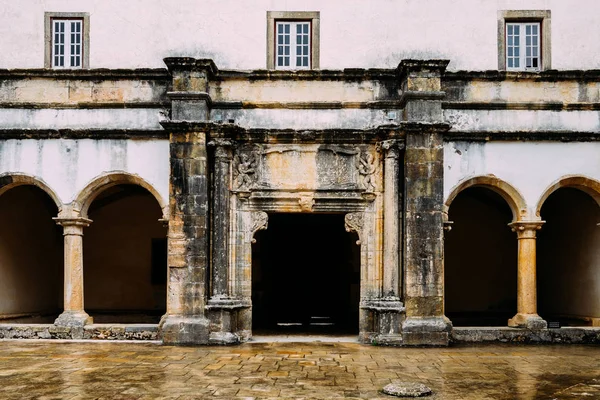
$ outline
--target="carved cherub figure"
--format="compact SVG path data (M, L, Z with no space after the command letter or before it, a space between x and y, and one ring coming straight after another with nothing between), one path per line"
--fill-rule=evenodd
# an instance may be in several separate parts
M236 187L239 189L248 189L253 183L256 165L256 157L251 153L243 153L240 155L236 155L234 158L234 162L236 175Z
M373 175L376 170L377 166L375 162L375 159L372 154L368 153L361 153L357 163L357 167L360 174L362 178L364 188L368 191L372 192L376 188L373 180Z

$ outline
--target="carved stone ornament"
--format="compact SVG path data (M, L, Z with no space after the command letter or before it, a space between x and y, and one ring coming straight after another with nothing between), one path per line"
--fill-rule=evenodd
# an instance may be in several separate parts
M251 212L251 219L252 223L250 231L251 237L251 243L256 243L256 239L254 237L255 233L260 230L266 230L268 226L268 213L261 211Z
M356 242L357 246L361 244L360 236L361 237L363 225L363 212L356 212L354 213L349 213L345 215L345 228L347 232L356 232L360 239Z
M374 174L377 169L377 165L375 157L371 153L365 152L361 152L357 160L357 168L361 177L362 188L369 192L373 192L375 189Z
M396 139L391 139L389 140L385 140L377 143L376 150L384 154L386 158L392 157L393 158L399 158L399 151L404 148L404 143Z
M233 159L233 164L234 190L249 191L254 185L257 179L258 152L256 148L250 151L243 151L237 152Z
M301 195L299 199L298 200L300 207L303 212L311 212L315 203L313 196L307 195Z

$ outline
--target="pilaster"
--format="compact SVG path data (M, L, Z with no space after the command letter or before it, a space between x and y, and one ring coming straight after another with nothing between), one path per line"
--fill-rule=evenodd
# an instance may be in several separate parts
M207 292L209 254L208 203L208 173L206 143L206 132L186 124L179 131L175 123L168 125L170 131L170 209L168 239L168 269L167 312L160 322L160 333L165 343L182 344L191 344L208 343L209 329L209 322L205 315Z
M442 101L446 93L442 91L441 78L450 60L414 60L408 59L402 60L398 67L398 73L400 81L400 86L402 91L401 100L403 107L403 121L412 122L439 122L443 121L442 108Z
M209 83L218 70L212 60L208 59L197 59L185 57L172 57L163 59L166 65L173 78L173 91L166 93L172 102L171 109L171 119L177 121L206 121L210 119L211 99L209 93Z
M211 321L211 330L209 341L216 344L227 344L240 342L240 338L236 333L238 329L237 322L237 315L240 309L248 308L248 304L236 298L230 290L230 279L236 278L230 276L229 255L231 216L231 182L232 140L217 138L209 142L209 146L214 148L214 166L212 180L212 209L211 214L212 218L211 233L212 238L211 249L211 291L207 306L208 314Z
M517 233L518 247L517 301L517 314L507 322L509 326L531 329L546 329L547 323L537 313L537 295L536 272L536 231L540 230L545 221L518 221L509 224L512 230Z
M403 60L399 66L399 74L403 93L402 100L404 104L403 125L406 134L404 168L404 228L403 247L404 265L404 302L406 309L406 318L402 325L403 345L448 345L451 323L444 315L444 305L443 204L443 133L450 128L443 121L441 102L445 94L441 90L441 77L448 63L448 60Z

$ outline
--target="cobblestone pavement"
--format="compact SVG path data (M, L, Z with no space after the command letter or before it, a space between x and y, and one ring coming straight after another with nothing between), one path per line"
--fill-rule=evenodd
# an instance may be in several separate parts
M0 340L0 399L9 399L187 399L329 399L333 398L394 399L379 392L384 385L398 381L417 381L428 385L434 392L434 399L600 399L600 347L577 345L540 345L536 346L498 345L465 346L445 348L394 348L376 347L354 343L253 343L230 347L174 347L151 343L24 341Z

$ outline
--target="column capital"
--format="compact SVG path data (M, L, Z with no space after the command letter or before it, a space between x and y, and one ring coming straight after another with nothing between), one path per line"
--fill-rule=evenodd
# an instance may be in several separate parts
M388 139L377 143L376 146L377 151L383 153L386 158L392 157L393 158L399 158L399 150L403 150L405 146L403 141L396 139Z
M215 147L215 158L222 159L231 160L233 156L231 151L234 144L233 140L221 138L216 138L211 140L206 144L210 147Z
M508 224L512 231L517 233L518 239L527 238L535 238L536 235L536 231L541 229L545 221L539 220L534 221L518 221Z
M73 226L82 227L87 227L93 222L91 219L80 217L53 217L53 219L57 224L62 226L65 227Z

